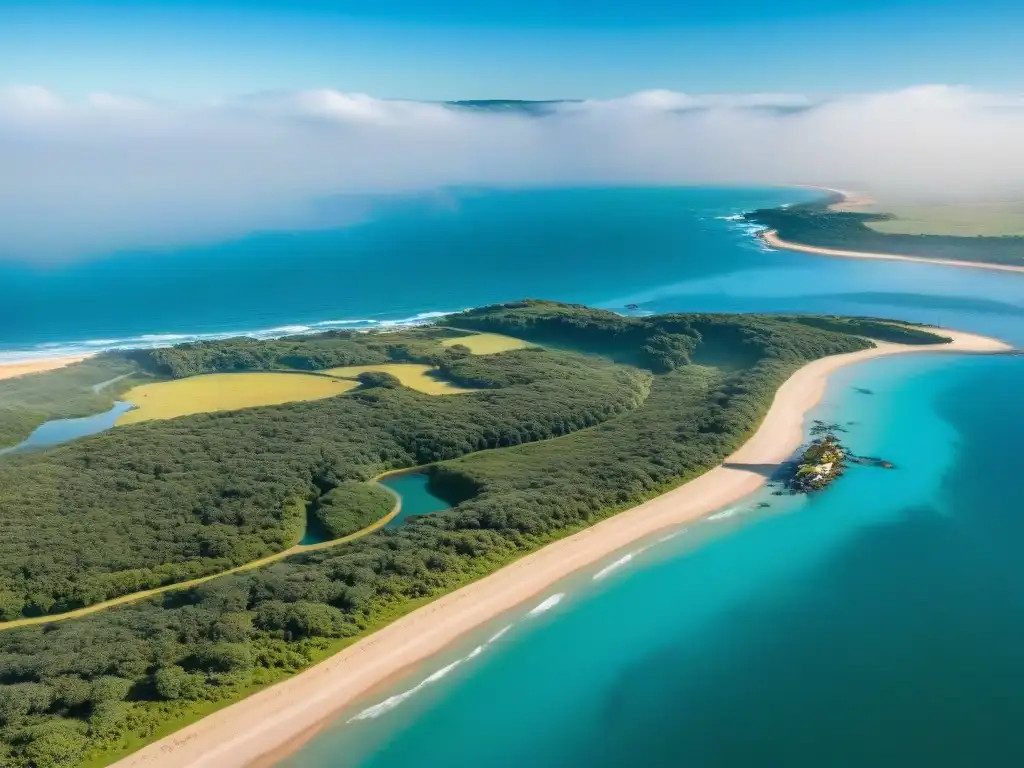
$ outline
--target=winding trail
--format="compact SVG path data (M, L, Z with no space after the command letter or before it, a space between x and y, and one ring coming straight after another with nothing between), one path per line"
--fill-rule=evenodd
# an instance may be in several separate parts
M313 544L297 544L287 549L227 570L188 580L125 595L64 613L24 618L0 623L0 632L28 626L53 623L82 617L114 607L135 602L169 592L189 589L219 578L255 569L295 555L336 547L361 538L382 528L395 518L401 512L401 498L392 489L382 485L387 491L395 496L395 505L388 514L360 530L340 538ZM399 470L378 475L372 482L376 482L383 478L406 470Z

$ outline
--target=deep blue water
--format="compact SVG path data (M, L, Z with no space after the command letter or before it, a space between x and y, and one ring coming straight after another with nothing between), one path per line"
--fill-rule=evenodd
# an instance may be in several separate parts
M254 236L241 241L164 253L128 254L54 265L0 262L0 357L106 348L120 344L164 343L194 336L373 325L529 296L574 301L614 308L637 302L645 311L698 310L831 311L904 317L995 331L1024 325L1024 300L1017 276L937 267L842 260L763 250L741 224L720 218L758 207L806 199L815 193L790 189L625 188L446 193L417 201L381 202L367 222L338 231Z

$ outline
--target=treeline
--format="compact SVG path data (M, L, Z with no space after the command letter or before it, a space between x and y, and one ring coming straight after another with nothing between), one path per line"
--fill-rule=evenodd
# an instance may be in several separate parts
M325 492L316 502L312 509L313 517L327 539L337 539L357 532L388 515L395 507L398 501L395 495L379 485L355 481L345 481Z
M301 536L308 507L345 480L364 480L382 471L456 457L469 452L549 438L594 425L640 403L647 393L649 375L604 361L566 353L537 354L526 350L481 358L475 369L516 367L529 383L454 397L432 397L403 388L367 387L343 397L231 412L214 413L124 427L46 451L4 458L0 463L0 620L62 612L125 594L224 570L289 547Z
M931 345L950 343L950 338L910 325L868 318L829 316L786 316L781 319L835 332L860 335L887 342L912 345Z
M293 336L275 340L259 340L245 337L185 343L171 347L126 352L145 369L161 376L179 378L208 373L283 370L289 369L315 371L335 367L378 364L392 362L415 362L435 365L468 354L468 350L452 350L437 344L438 340L459 335L440 326L400 331L333 331L315 335Z
M1024 236L987 236L965 237L937 235L916 235L879 232L867 226L869 222L891 220L892 214L831 211L827 207L836 200L831 198L824 201L790 206L785 208L760 209L744 215L747 220L776 231L780 239L804 245L855 251L984 262L1020 266L1024 265Z
M146 739L165 723L186 720L205 702L236 699L256 685L280 679L417 604L492 572L512 559L710 469L743 442L756 427L783 380L798 366L820 356L866 348L866 340L786 319L716 316L672 316L622 321L638 341L684 327L682 346L699 337L688 364L654 377L592 358L579 363L582 382L567 381L563 353L512 352L499 355L490 379L476 364L465 375L503 384L515 373L506 356L516 355L523 367L545 358L558 360L557 375L460 398L430 398L399 389L379 388L357 394L360 409L382 411L393 434L427 440L420 452L416 443L384 442L376 456L342 452L322 430L310 435L290 428L311 405L265 410L276 418L228 433L238 441L281 435L292 451L275 457L293 468L309 467L304 440L318 450L318 484L335 489L384 465L454 459L432 467L432 484L445 498L464 499L459 505L338 547L293 557L265 568L215 580L194 589L52 625L0 632L0 763L19 767L75 764L89 756L117 753L127 738ZM532 302L472 312L472 323L508 326L512 320L576 332L564 318L568 311L585 325L588 309ZM484 402L476 447L492 446L501 432L494 419L500 413L535 442L464 456L472 431L447 411L443 427L434 420L440 402ZM538 416L562 392L565 415L590 413L591 427L547 442L556 427ZM182 419L184 440L201 422ZM612 355L624 353L613 324ZM594 395L599 392L606 410L594 412ZM600 344L588 338L588 350L600 352ZM233 418L214 424L241 427ZM728 361L720 367L701 363L710 360ZM593 313L604 324L607 313Z
M0 449L23 441L37 426L48 420L81 417L110 410L119 395L139 382L138 369L133 362L117 354L109 352L57 370L0 380Z

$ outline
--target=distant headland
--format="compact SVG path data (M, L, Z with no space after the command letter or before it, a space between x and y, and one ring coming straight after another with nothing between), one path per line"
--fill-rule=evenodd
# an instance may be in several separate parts
M862 195L832 188L818 188L827 193L824 199L808 203L758 210L744 214L745 220L765 228L758 236L769 247L827 256L867 259L920 262L956 267L984 269L1024 273L1024 236L979 236L971 237L923 234L900 234L876 231L868 224L893 220L892 214L863 212L873 201Z

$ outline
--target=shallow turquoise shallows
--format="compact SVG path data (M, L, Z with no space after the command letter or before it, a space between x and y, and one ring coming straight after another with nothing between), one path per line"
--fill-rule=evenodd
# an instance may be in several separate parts
M413 516L429 514L451 508L449 504L430 492L428 478L425 474L417 472L390 477L383 480L381 484L395 492L401 500L401 508L399 514L387 524L387 528L401 525Z
M866 363L839 373L813 416L846 424L845 440L855 452L890 459L897 469L854 467L830 489L808 499L760 495L664 541L644 542L554 587L340 716L336 724L286 763L291 768L381 768L537 766L796 766L1003 766L1024 764L1024 733L1018 723L1024 704L1024 570L1019 553L1024 539L1024 482L1018 445L1024 430L1024 359L1007 357L973 358L926 355Z

